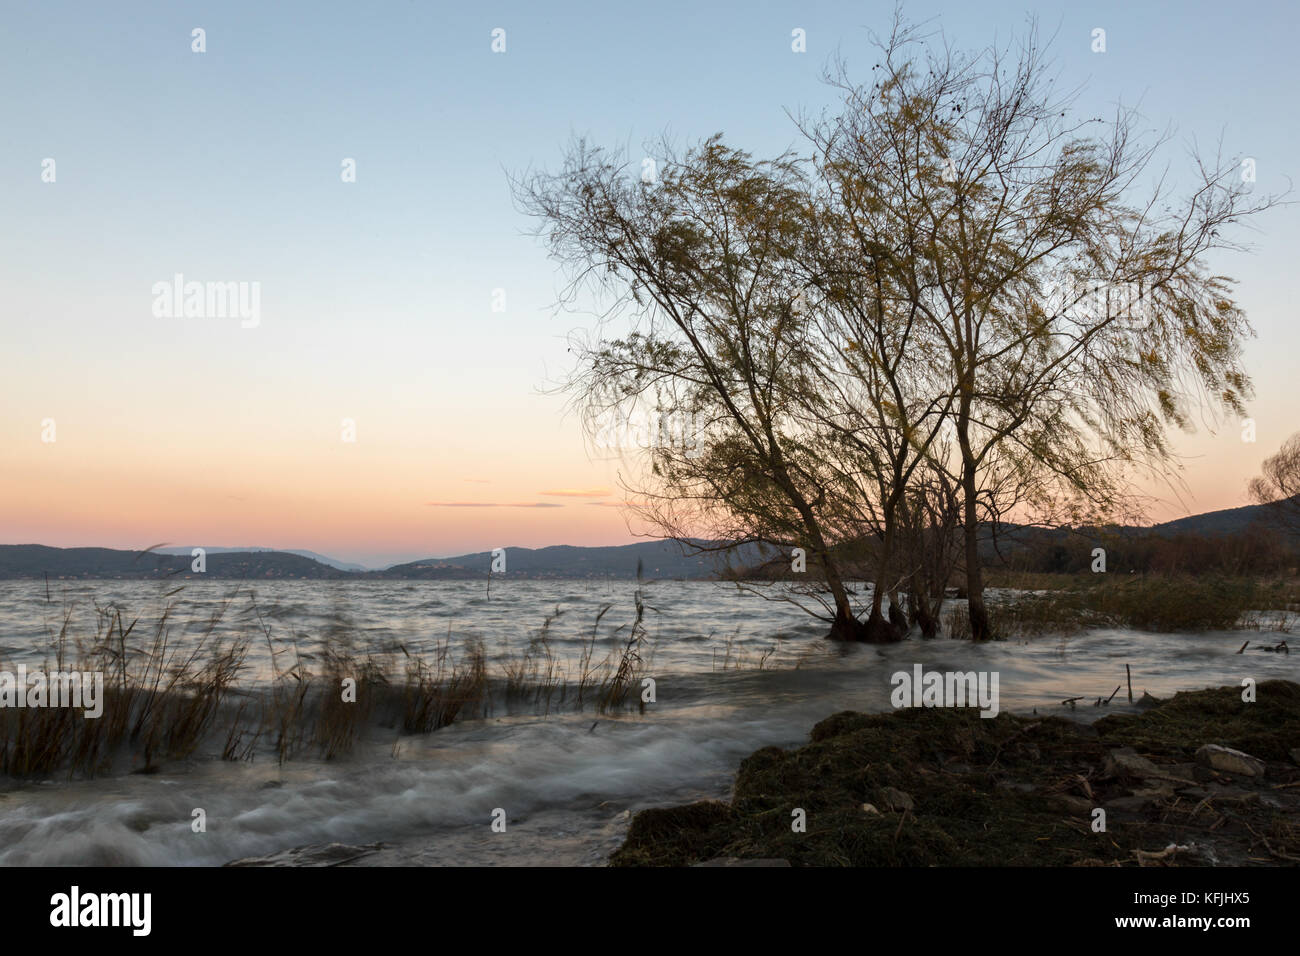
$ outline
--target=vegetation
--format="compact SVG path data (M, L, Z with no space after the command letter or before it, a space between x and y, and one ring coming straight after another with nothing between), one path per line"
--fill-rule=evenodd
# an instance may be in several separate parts
M721 857L784 860L804 866L962 866L1122 865L1294 862L1300 858L1300 829L1294 825L1300 769L1287 753L1300 733L1300 685L1283 681L1261 682L1257 703L1244 704L1236 687L1180 694L1141 714L1104 717L1091 729L1055 716L983 718L965 708L906 709L879 716L842 712L817 724L807 745L790 751L766 747L742 761L731 802L701 802L682 807L644 810L633 818L625 843L611 858L612 865L687 865ZM1241 749L1268 762L1264 785L1187 762L1206 742ZM1092 810L1107 807L1107 831L1092 831ZM795 810L805 811L806 832L794 831ZM1142 753L1123 761L1133 746Z
M1251 496L1257 503L1267 506L1272 520L1296 539L1300 539L1300 433L1296 433L1285 441L1279 451L1264 462L1261 475L1252 481L1250 487Z
M1267 581L1253 578L1206 576L1143 576L1102 583L1096 575L1081 575L1044 582L1051 588L1010 595L991 604L991 615L998 637L1027 637L1072 631L1084 627L1112 627L1161 632L1189 632L1209 630L1264 629L1286 633L1300 620L1300 583L1294 579ZM961 637L965 626L959 618L950 622Z
M608 606L598 616L579 662L568 662L553 656L545 639L551 618L522 653L504 647L500 664L493 666L481 641L467 640L454 649L450 634L423 657L398 644L393 653L356 655L346 635L327 635L314 655L277 642L259 610L271 673L241 686L254 636L215 637L229 602L213 615L200 635L178 638L174 631L175 601L169 602L141 642L138 627L118 607L96 608L96 633L77 640L72 633L73 608L65 608L42 670L103 674L103 715L94 719L71 707L0 708L0 774L13 778L46 776L60 772L90 776L107 772L154 772L164 763L208 752L230 761L267 756L282 762L314 755L327 760L347 755L367 735L423 735L460 720L486 717L497 708L543 713L561 709L617 714L640 704L639 691L648 639L639 594L635 621L603 637L597 631Z
M993 636L984 598L982 532L1014 515L1048 525L1137 512L1132 482L1136 470L1170 471L1168 433L1199 411L1241 411L1252 387L1240 363L1240 345L1250 331L1227 278L1212 273L1206 257L1232 245L1231 228L1275 203L1251 194L1232 159L1196 157L1180 199L1144 182L1166 140L1142 141L1135 112L1120 110L1109 119L1076 115L1072 98L1054 88L1032 30L1021 46L967 55L934 45L898 21L868 79L854 80L840 63L827 76L844 103L839 113L798 123L810 154L758 159L714 136L685 151L656 143L657 177L634 176L629 158L577 140L559 171L518 178L515 195L572 279L567 303L591 291L604 319L595 336L574 342L578 363L569 387L595 433L648 409L668 424L626 483L636 511L656 532L674 537L771 544L786 556L801 548L812 570L801 606L826 620L835 639L898 640L912 623L934 633L948 576L957 565L965 579L972 637ZM858 566L877 584L864 607L845 585Z

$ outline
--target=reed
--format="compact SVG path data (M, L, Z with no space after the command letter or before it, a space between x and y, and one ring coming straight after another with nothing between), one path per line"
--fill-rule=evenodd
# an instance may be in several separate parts
M0 708L0 774L13 778L48 776L55 773L85 776L124 771L153 772L166 762L194 756L205 747L225 761L244 761L268 756L281 763L312 755L328 761L345 757L372 731L393 730L410 735L431 733L458 721L486 718L497 701L540 715L590 709L605 715L644 706L634 694L653 648L645 622L647 609L637 589L635 620L602 638L601 625L612 605L602 605L573 662L556 654L551 631L562 612L556 607L521 651L504 650L497 667L490 666L481 640L453 642L451 631L428 652L414 655L402 644L382 653L356 654L345 629L328 631L313 654L305 652L298 636L277 640L270 618L249 591L253 633L230 636L222 632L234 595L195 628L179 621L178 588L164 595L164 604L148 626L115 606L93 607L94 633L75 640L73 607L62 607L47 626L45 670L94 672L104 676L103 715L95 720L65 707ZM254 641L267 648L262 679L250 686L240 686Z

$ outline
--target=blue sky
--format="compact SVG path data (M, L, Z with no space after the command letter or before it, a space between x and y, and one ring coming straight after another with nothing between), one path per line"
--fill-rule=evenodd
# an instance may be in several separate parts
M555 165L571 134L633 149L666 131L683 143L717 132L759 154L797 143L787 112L832 103L819 75L836 49L864 76L874 61L867 30L887 30L893 5L874 3L455 4L384 1L373 3L4 3L0 27L0 285L6 292L0 327L0 466L8 465L12 509L0 513L0 539L131 547L135 536L302 547L370 562L515 544L616 543L630 539L617 510L570 503L549 513L487 508L469 520L426 505L476 495L493 504L532 500L548 488L617 488L618 463L592 459L561 398L537 391L566 368L565 333L583 319L550 313L561 279L512 203L506 172ZM1260 191L1283 191L1297 172L1295 9L1288 4L1022 3L907 3L909 19L932 22L963 48L1007 37L1035 12L1067 85L1089 84L1080 109L1139 103L1153 128L1256 159ZM1257 254L1223 260L1260 335L1246 354L1257 385L1258 444L1243 446L1236 429L1183 439L1190 496L1167 502L1163 516L1243 503L1244 481L1295 427L1297 211L1287 207L1262 220ZM148 287L179 272L200 279L260 281L264 321L255 331L208 323L161 323L149 314ZM137 519L148 513L132 494L162 499L188 474L199 510L226 499L247 501L249 520L187 518L179 528L100 520L107 510ZM311 531L321 508L344 513L371 480L401 472L392 492L411 512L389 511L334 533ZM356 460L335 461L337 421L351 412L361 424ZM57 462L32 443L37 423L49 415L61 423ZM37 485L82 496L78 506L24 490ZM57 183L41 183L41 161L56 159ZM340 182L342 159L356 159L357 182ZM791 29L806 30L807 53L791 52ZM206 53L191 52L192 28L206 30ZM506 53L491 52L492 29L506 29ZM1107 52L1091 52L1093 28L1106 29ZM490 310L493 289L506 290L506 312ZM179 497L158 514L184 514ZM263 520L290 511L283 527Z

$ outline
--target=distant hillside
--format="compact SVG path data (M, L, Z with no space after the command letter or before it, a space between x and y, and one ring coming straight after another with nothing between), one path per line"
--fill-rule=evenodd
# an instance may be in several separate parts
M340 570L365 572L371 569L359 564L344 562L334 558L311 551L298 549L286 549L282 551L265 547L207 547L206 551L209 555L221 553L238 553L271 552L295 555L311 559ZM154 549L158 553L189 556L192 552L192 545L181 547L167 547Z
M0 545L0 579L27 578L85 578L144 579L185 578L259 579L274 578L303 579L338 579L355 575L298 555L284 552L220 552L206 554L206 572L202 574L191 572L191 555L173 555L164 553L93 548L55 548L38 545Z
M347 571L294 552L207 550L205 574L192 573L190 551L171 548L147 552L94 548L56 548L38 545L0 545L0 579L29 578L142 578L303 579L473 579L486 578L493 560L490 551L441 559L424 559L377 571ZM634 578L640 564L645 578L702 579L714 577L725 565L722 555L694 554L675 541L652 541L612 547L553 546L539 549L505 548L505 578ZM738 561L749 563L759 560L756 547L734 548Z
M1260 505L1249 505L1241 507L1211 512L1173 520L1153 526L1152 531L1172 533L1188 533L1212 536L1234 534L1245 530L1257 521L1268 524L1273 522L1268 506Z
M550 546L538 549L506 547L506 578L634 578L639 566L648 579L710 579L730 569L753 568L763 564L764 556L754 544L732 549L730 553L697 553L675 541L661 540L607 547ZM438 559L430 558L396 565L380 571L367 571L310 552L292 551L208 549L206 577L229 579L481 579L487 577L493 559L489 551ZM171 547L149 552L93 548L56 548L37 545L0 545L0 579L34 578L192 578L190 550ZM1018 560L1017 556L1051 549L1062 557L1048 560L1065 567L1067 553L1085 541L1103 535L1127 541L1142 539L1214 537L1240 534L1258 523L1268 527L1272 518L1265 506L1252 505L1182 518L1145 528L1077 529L1045 529L1009 526L996 543L987 535L982 549L990 562Z
M638 562L646 578L701 579L713 577L727 565L725 555L717 553L695 553L676 541L660 540L627 545L603 547L552 546L539 549L505 548L505 576L540 578L632 578L637 574ZM432 578L486 577L492 563L490 551L439 559L424 559L387 568L378 574L383 577ZM752 545L731 550L731 562L749 564L759 560L758 549Z

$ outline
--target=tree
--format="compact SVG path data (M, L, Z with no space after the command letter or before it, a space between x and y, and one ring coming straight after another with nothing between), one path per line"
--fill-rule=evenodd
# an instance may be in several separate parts
M1277 453L1265 460L1261 468L1262 474L1252 479L1249 485L1249 492L1255 502L1267 507L1269 515L1291 535L1300 536L1300 431L1287 439Z
M639 403L674 423L677 440L651 442L645 472L628 481L637 512L668 537L804 547L829 596L822 604L834 638L861 639L865 634L846 582L846 557L859 537L860 493L826 459L833 437L809 429L803 406L827 381L813 360L811 311L800 306L807 283L799 262L810 226L808 186L798 163L791 156L760 162L713 137L679 157L664 143L659 181L649 184L632 175L628 160L577 141L557 174L540 173L515 181L516 198L536 218L553 254L570 269L569 297L590 286L612 297L603 328L626 317L627 324L611 337L575 343L579 361L568 386L577 395L589 422L630 419Z
M991 637L979 551L980 530L989 520L990 477L1026 496L1025 505L1071 499L1079 508L1106 509L1125 496L1134 464L1162 472L1171 465L1166 429L1186 422L1192 409L1217 406L1240 413L1251 386L1240 364L1240 345L1250 326L1230 296L1231 281L1210 271L1205 257L1215 249L1233 248L1225 230L1276 201L1252 198L1234 162L1196 160L1193 186L1175 206L1165 205L1163 181L1144 190L1140 183L1165 140L1139 143L1134 112L1120 109L1111 120L1072 117L1073 97L1055 92L1032 28L1019 48L992 48L971 56L932 46L897 18L869 84L853 82L841 61L827 77L843 93L843 108L833 116L800 124L817 151L816 163L846 201L863 262L906 296L905 306L926 325L919 338L943 352L955 442L948 466L962 493L965 563L973 637Z
M1208 268L1209 253L1233 247L1226 230L1277 201L1252 197L1232 162L1195 158L1192 187L1172 205L1164 181L1141 185L1166 137L1141 143L1134 113L1121 109L1109 120L1072 117L1073 97L1055 93L1032 28L1023 44L969 55L938 47L897 18L869 84L852 82L842 61L827 76L844 100L837 114L798 123L814 153L759 161L713 137L679 157L665 144L657 183L633 175L628 159L576 142L559 172L516 180L516 196L571 276L566 301L586 289L611 298L601 330L614 334L577 345L578 368L569 384L592 422L626 419L639 403L677 424L677 441L656 441L631 489L640 514L667 536L805 548L824 583L823 609L835 637L891 641L902 636L899 591L906 590L917 621L935 621L950 567L951 504L961 502L962 556L974 638L991 637L979 548L982 533L1010 515L1098 517L1131 501L1133 469L1171 470L1168 429L1186 424L1195 409L1242 411L1251 389L1239 355L1250 325L1231 297L1232 282ZM864 560L871 564L875 587L864 623L847 582ZM888 592L892 621L881 613Z
M908 623L919 627L923 637L930 638L937 636L947 586L958 559L957 543L961 524L961 495L945 469L930 463L908 487L899 509L902 538L901 554L904 570L900 586L907 594Z

